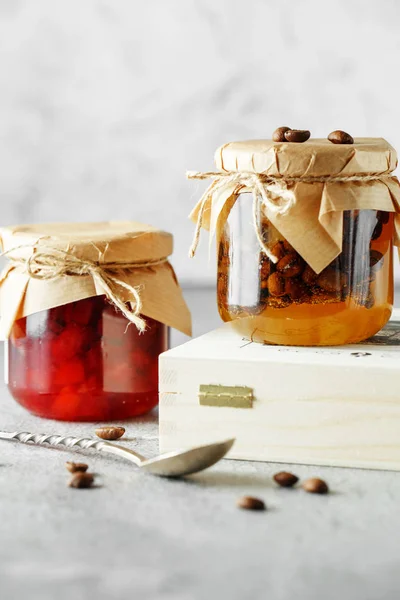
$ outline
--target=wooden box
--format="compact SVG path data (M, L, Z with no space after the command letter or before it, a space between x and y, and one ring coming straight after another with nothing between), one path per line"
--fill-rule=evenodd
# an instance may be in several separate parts
M241 338L228 322L220 328L160 355L160 449L164 452L236 436L236 442L230 453L229 458L267 461L400 470L400 315L397 311L387 326L371 340L363 344L339 347L305 348L261 345Z

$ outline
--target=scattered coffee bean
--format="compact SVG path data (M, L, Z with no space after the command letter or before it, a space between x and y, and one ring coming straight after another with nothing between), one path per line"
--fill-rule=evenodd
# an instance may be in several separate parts
M327 494L329 491L328 485L322 479L316 478L310 478L303 483L302 486L304 490L310 493L319 494Z
M88 465L84 463L76 463L71 461L67 461L69 462L66 462L66 467L71 473L80 472L86 472L88 468Z
M237 506L240 508L248 510L262 511L266 510L266 507L264 502L260 499L253 497L248 496L244 496L237 501Z
M282 487L293 487L298 481L299 480L297 476L289 472L283 472L285 471L277 473L273 476L273 478L276 483Z
M304 267L304 263L300 257L296 252L291 252L279 260L276 266L277 270L284 277L294 277L298 275L303 271Z
M374 267L383 257L383 255L381 252L372 249L371 251L370 249L370 267Z
M336 144L352 144L355 142L354 141L353 137L349 134L343 131L339 130L335 130L328 135L328 140L333 143Z
M296 143L302 143L306 141L310 138L310 131L306 130L294 130L290 129L284 133L284 138L285 136L286 141Z
M275 142L284 142L286 141L285 136L284 137L285 132L290 131L290 128L288 127L283 126L278 128L273 132L272 136L272 140Z
M372 354L368 352L354 352L350 354L352 355L350 356L360 357L371 356Z
M125 432L125 428L121 427L116 427L109 426L105 427L102 427L95 430L96 435L102 439L107 440L116 440L122 437Z
M87 488L91 487L94 481L94 477L91 473L85 472L76 472L73 476L69 483L69 487L78 488Z
M285 282L283 277L278 273L276 272L271 274L268 278L268 289L269 293L273 296L277 296L277 297L285 295Z

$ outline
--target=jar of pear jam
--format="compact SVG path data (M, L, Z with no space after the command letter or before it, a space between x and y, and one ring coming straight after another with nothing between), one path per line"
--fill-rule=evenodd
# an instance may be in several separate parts
M95 296L32 314L16 321L7 340L8 386L13 397L28 410L38 416L67 421L106 421L119 420L140 415L149 411L158 404L158 355L168 348L168 329L166 325L146 317L146 330L142 333L120 312L102 296Z
M251 194L242 193L238 197L227 218L218 243L218 273L217 292L219 313L224 321L233 321L235 327L246 339L272 344L307 346L338 345L360 342L374 335L386 324L391 315L393 300L393 270L392 259L393 213L373 210L348 210L343 212L343 228L342 251L320 274L315 273L288 242L265 217L261 217L261 232L263 240L277 259L276 263L272 262L260 248L253 225Z

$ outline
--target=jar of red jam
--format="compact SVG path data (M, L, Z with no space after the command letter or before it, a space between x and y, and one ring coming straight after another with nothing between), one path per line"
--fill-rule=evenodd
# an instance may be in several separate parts
M398 245L400 193L399 181L392 174L397 165L397 152L382 138L352 138L342 132L335 132L327 139L308 139L310 132L292 132L297 141L254 140L223 145L216 153L217 172L191 174L198 178L214 177L213 181L192 215L197 220L196 243L201 225L216 233L218 264L217 299L219 312L224 321L230 321L239 334L252 341L272 344L306 346L340 345L360 342L376 334L389 321L393 303L393 243Z
M3 247L11 263L6 270L0 289L3 334L6 339L6 376L10 392L19 403L36 415L54 419L74 421L108 421L125 419L146 413L158 404L158 356L168 348L168 325L175 326L186 333L190 333L190 316L167 258L172 250L172 239L170 235L136 223L80 225L50 225L8 228L0 231ZM14 317L10 316L9 304L14 294L20 292L20 304ZM169 306L165 308L160 288L164 290ZM139 314L135 309L138 300L141 305Z

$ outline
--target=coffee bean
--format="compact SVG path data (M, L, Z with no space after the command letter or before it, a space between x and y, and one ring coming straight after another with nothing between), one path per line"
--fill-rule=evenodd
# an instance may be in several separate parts
M119 427L105 426L107 427L102 427L95 430L96 435L102 439L107 440L116 440L123 436L125 432L125 428Z
M316 282L319 287L328 292L340 292L342 285L342 276L340 272L334 269L328 267L322 271L318 277Z
M370 267L374 267L383 257L383 255L381 252L371 249L369 255L370 256L369 261Z
M355 142L354 141L353 137L349 134L343 131L339 130L335 130L328 135L328 140L333 143L336 144L352 144Z
M289 472L283 472L285 471L277 473L273 476L273 478L276 483L282 487L293 487L298 481L299 480L297 476Z
M283 246L286 252L294 252L294 248L293 247L287 240L283 240Z
M286 140L284 136L285 132L290 131L290 128L288 127L283 126L278 128L273 132L272 136L272 140L275 142L285 142Z
M304 264L302 260L299 255L295 252L291 252L279 260L276 266L277 270L284 277L294 277L298 275L302 272L304 268Z
M287 278L285 281L285 293L289 295L293 300L297 300L303 297L307 294L307 289L305 285L301 280L293 278Z
M88 467L88 465L84 463L77 463L69 461L67 462L66 463L66 468L72 473L79 472L83 472L87 471Z
M286 131L284 134L286 141L291 142L298 143L302 143L306 141L310 138L310 131L306 130L291 130L293 129Z
M378 219L383 223L381 224L387 224L389 221L391 212L382 211L378 211L377 215Z
M260 278L263 280L268 278L268 277L271 273L273 269L273 265L271 261L264 255L263 254L259 265Z
M266 510L266 507L264 502L260 499L253 497L248 496L244 496L237 501L237 506L240 508L248 510L262 511Z
M268 289L269 293L273 296L281 296L285 295L285 282L283 277L279 273L275 272L270 275L268 279Z
M285 251L284 244L282 241L277 241L270 249L270 251L273 256L279 260L281 258L285 255Z
M371 238L372 241L376 240L380 237L382 233L383 227L382 221L378 221L373 231Z
M69 487L78 488L87 488L91 487L94 481L94 477L91 473L85 472L76 472L72 478L69 483Z
M313 285L316 281L318 276L312 268L308 265L307 264L301 276L303 281L308 285Z
M310 493L319 494L327 494L329 491L328 485L322 479L316 478L310 478L303 483L302 486L304 490Z

